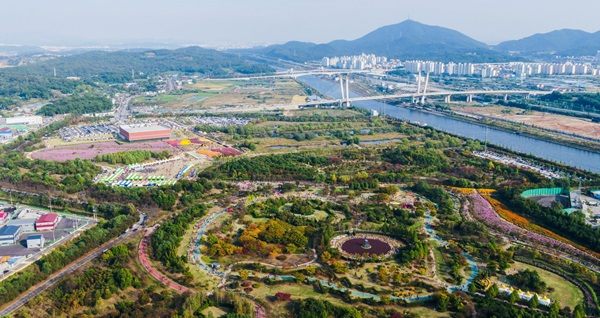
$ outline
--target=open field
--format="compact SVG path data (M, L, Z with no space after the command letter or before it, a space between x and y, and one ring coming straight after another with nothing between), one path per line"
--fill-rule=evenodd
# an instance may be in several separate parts
M488 116L502 119L524 124L552 130L556 130L588 137L600 139L600 123L593 123L587 119L573 117L569 116L533 111L529 111L525 114L519 114L524 111L516 108L501 106L461 106L452 106L453 110L466 113Z
M156 141L154 142L149 142L129 143L119 144L115 142L89 143L85 143L68 146L62 146L51 148L43 149L33 152L31 155L33 159L38 159L54 161L61 161L72 160L77 158L84 159L93 159L96 155L112 153L135 150L146 150L158 152L166 150L172 153L178 153L177 149L162 141Z
M264 80L256 80L245 82L219 81L198 81L197 83L185 86L183 93L173 94L162 94L155 96L143 96L135 99L133 106L157 106L162 109L178 110L185 109L212 109L226 107L257 105L288 104L293 101L297 102L306 100L305 93L299 84L292 80L286 79L266 79Z
M574 285L560 276L540 268L519 262L515 262L510 268L506 270L507 275L510 275L525 269L534 270L538 272L542 280L546 283L549 288L553 288L555 290L546 294L549 298L558 300L561 307L567 306L574 308L583 298L582 292ZM509 284L506 276L492 277L492 281L499 281L504 284Z

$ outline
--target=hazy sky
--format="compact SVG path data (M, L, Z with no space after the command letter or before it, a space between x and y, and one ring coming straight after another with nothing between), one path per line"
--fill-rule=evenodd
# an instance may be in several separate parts
M400 22L409 17L422 23L452 28L481 41L492 44L557 29L568 28L596 31L600 29L600 1L584 0L412 0L209 0L2 0L2 17L0 21L0 43L63 45L75 43L95 43L110 44L130 42L168 42L182 44L204 44L281 43L291 40L309 41L320 43L338 39L355 39L381 26Z

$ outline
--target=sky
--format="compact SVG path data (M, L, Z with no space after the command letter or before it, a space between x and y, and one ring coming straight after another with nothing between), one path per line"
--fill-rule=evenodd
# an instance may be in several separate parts
M382 26L401 22L409 18L422 23L454 29L485 43L492 44L564 28L577 29L593 32L600 30L598 15L600 11L600 1L580 0L412 0L209 0L2 0L3 17L0 21L0 44L52 45L88 45L138 43L160 43L214 45L271 44L293 40L323 43L338 39L353 40Z

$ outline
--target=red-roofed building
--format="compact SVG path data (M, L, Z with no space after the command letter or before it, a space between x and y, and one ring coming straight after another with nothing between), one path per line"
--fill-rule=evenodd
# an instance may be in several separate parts
M8 219L9 215L9 213L3 210L0 210L0 225L2 225L6 223Z
M0 139L6 139L11 137L12 136L12 132L10 128L8 127L2 127L4 128L0 128Z
M49 213L44 215L43 215L37 220L35 225L37 231L50 231L55 230L59 222L59 218L58 214L54 213Z

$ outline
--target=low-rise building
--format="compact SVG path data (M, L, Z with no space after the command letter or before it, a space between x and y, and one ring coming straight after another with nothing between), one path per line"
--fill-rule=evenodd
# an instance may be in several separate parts
M34 218L26 218L24 219L13 219L7 222L7 226L9 225L14 226L20 226L23 233L27 233L36 232L35 227L36 219Z
M12 135L12 130L8 127L2 127L4 128L0 128L0 139L7 139L11 137Z
M9 214L10 213L0 209L0 225L4 225L8 220Z
M59 218L58 214L54 213L43 214L36 222L35 225L36 230L39 231L51 231L55 230L59 222Z
M20 226L16 226L8 225L1 228L0 229L0 246L13 245L17 243L22 233L22 230Z
M43 248L45 243L45 240L42 234L35 234L27 237L26 242L27 247L28 249L35 248Z

